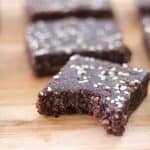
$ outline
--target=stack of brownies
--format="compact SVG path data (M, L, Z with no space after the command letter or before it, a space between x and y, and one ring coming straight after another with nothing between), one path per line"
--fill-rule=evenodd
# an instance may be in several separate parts
M27 31L27 52L32 69L37 76L54 75L44 89L39 92L38 100L36 104L39 113L45 115L53 115L57 117L61 114L85 113L94 116L99 119L101 123L109 133L116 135L122 135L125 129L126 124L130 115L142 101L147 94L148 83L150 74L142 69L134 68L129 68L125 63L129 62L131 57L131 53L127 46L123 42L121 31L115 20L111 7L111 0L31 0L27 0L27 9L29 23Z

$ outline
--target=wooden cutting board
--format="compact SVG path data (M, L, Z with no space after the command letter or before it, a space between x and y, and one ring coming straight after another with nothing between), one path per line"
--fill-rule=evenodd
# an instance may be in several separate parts
M24 33L26 25L24 12L25 0L1 0L1 13L2 11L0 38L0 150L30 150L34 149L43 150L95 150L150 150L150 87L149 90L148 96L137 110L132 116L129 121L126 131L122 137L116 137L111 135L107 135L104 130L99 124L98 120L86 115L62 116L56 119L52 117L45 117L41 116L36 112L35 103L38 91L45 85L49 79L49 77L39 79L33 76L29 67L25 53L24 38ZM126 41L131 48L133 55L131 65L150 69L150 63L142 46L140 40L140 33L138 29L139 25L135 23L133 26L133 18L128 14L124 14L122 18L125 37ZM128 13L132 13L132 9L129 9ZM131 19L130 23L126 23ZM120 4L121 8L124 6Z

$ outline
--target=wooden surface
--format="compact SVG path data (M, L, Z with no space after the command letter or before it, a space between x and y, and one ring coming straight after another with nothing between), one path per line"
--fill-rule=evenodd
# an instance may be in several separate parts
M27 62L27 59L25 53L24 41L25 17L23 9L25 4L24 0L1 0L2 16L0 39L0 150L33 150L31 149L62 150L109 150L150 150L150 88L149 90L149 94L142 104L131 117L127 126L125 134L121 137L115 137L106 134L104 130L99 124L98 120L86 115L62 116L60 118L56 119L52 117L45 117L41 116L36 112L35 103L37 93L49 79L48 77L39 79L33 76ZM126 43L131 47L133 54L131 65L134 66L138 66L149 69L150 65L140 41L140 33L138 29L141 26L134 23L134 25L127 22L130 18L132 24L134 19L128 14L124 14L124 19L118 15L119 18L124 22L122 27L124 30ZM131 9L129 9L128 13L133 13ZM117 12L120 9L117 5Z

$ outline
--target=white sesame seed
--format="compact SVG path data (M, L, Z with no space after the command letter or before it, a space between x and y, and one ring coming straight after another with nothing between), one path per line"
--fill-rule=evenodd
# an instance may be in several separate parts
M110 97L106 97L106 100L110 101L112 99Z
M94 89L95 88L98 88L98 85L97 84L93 84Z
M116 69L117 68L113 67L109 70L114 71L116 71Z
M115 101L113 100L111 100L111 103L115 103Z
M59 79L60 76L59 75L55 75L53 78L55 79Z
M39 95L44 96L44 93L42 92L40 92Z
M137 68L133 68L134 71L139 72L143 72L145 70Z
M104 89L111 89L111 87L107 86L105 86Z
M123 92L127 95L129 95L131 94L127 91L125 91Z
M125 76L129 76L129 73L122 72L118 72L118 75Z
M96 68L92 65L89 66L89 68L92 70Z
M79 55L73 55L75 56L71 56L70 60L72 61L77 59L78 57L79 59Z
M69 67L71 68L75 68L75 65L74 64Z
M128 68L128 64L123 64L122 67L124 68Z
M104 68L101 66L99 66L98 69L101 70Z
M52 90L51 86L50 88L49 86L47 89L48 92L51 92Z
M127 86L122 86L124 85L120 86L120 90L123 91L127 89Z
M102 80L106 80L106 76L99 74L98 77Z
M85 83L89 81L87 80L83 80L81 81L77 81L82 84L83 83Z
M119 77L115 76L111 79L113 80L117 80L118 78Z
M118 106L120 108L124 107L123 106L123 104L122 103L118 103L117 107Z
M96 83L99 85L104 85L101 83Z
M115 93L120 93L120 91L118 90L116 90Z
M125 84L125 81L123 80L118 81L123 84Z

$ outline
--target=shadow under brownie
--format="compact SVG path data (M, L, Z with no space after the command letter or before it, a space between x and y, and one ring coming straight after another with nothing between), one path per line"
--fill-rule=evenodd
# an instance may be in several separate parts
M36 75L41 76L50 74L53 75L59 71L59 67L64 65L73 54L77 54L94 57L98 59L102 59L107 60L114 62L120 63L129 62L130 60L131 54L127 47L124 45L121 33L119 28L115 21L110 19L100 19L88 18L84 19L70 18L65 19L61 19L57 21L39 21L32 23L28 26L27 35L27 51L29 56L29 60L31 64L33 70Z
M109 134L122 135L125 129L128 119L130 115L137 107L142 101L147 94L148 83L149 79L149 73L141 69L133 68L129 68L125 65L121 65L105 61L97 60L93 58L88 57L84 57L77 55L71 57L69 62L64 66L58 74L53 77L46 86L39 94L38 100L36 105L40 114L47 115L53 115L57 117L61 114L86 113L85 114L93 115L98 118Z

